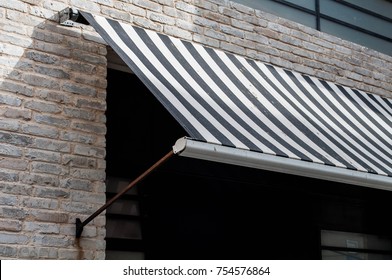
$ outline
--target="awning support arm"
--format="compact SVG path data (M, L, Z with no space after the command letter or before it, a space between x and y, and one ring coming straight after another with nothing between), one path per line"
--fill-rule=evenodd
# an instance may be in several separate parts
M84 226L86 225L105 210L111 205L118 199L127 192L134 186L156 169L169 159L174 153L172 149L171 151L164 156L148 169L134 180L123 190L111 199L94 213L85 220L82 222L78 217L76 220L76 238L80 237L83 231Z

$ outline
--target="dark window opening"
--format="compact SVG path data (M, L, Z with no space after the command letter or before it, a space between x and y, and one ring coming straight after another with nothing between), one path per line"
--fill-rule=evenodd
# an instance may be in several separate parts
M108 131L107 136L107 193L107 199L109 199L125 188L130 182L147 169L157 160L169 151L176 140L186 134L183 130L172 118L136 76L125 72L108 69L107 122ZM106 215L107 221L107 234L106 239L107 247L106 254L108 259L129 258L142 259L146 257L145 233L143 229L148 216L143 211L144 194L140 191L141 183L108 208Z

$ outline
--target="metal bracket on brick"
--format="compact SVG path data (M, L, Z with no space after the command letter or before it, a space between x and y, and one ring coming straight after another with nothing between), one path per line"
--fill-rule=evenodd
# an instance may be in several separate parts
M58 12L59 14L59 21L60 25L67 26L71 26L69 27L75 26L75 23L78 23L87 25L89 24L86 19L82 16L80 12L76 9L68 7Z

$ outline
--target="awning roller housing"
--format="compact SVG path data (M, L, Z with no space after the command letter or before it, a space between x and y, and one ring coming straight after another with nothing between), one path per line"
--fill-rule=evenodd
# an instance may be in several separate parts
M351 170L316 164L309 162L285 158L259 153L218 145L197 141L185 137L177 140L173 148L173 152L178 155L193 158L247 167L296 175L332 181L349 184L357 185L385 190L392 190L391 179L390 177L383 176Z

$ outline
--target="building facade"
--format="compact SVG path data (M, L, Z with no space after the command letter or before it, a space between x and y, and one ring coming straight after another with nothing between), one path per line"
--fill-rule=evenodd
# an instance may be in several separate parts
M122 98L111 101L112 96L133 88L117 79L128 70L92 27L87 25L64 26L59 24L59 12L70 7L217 49L387 98L392 98L392 59L390 55L272 14L237 2L224 0L135 0L131 1L101 0L88 1L82 0L49 1L45 0L10 0L0 2L0 258L8 259L105 259L105 251L119 251L120 244L107 249L107 233L117 226L115 219L108 223L105 215L100 215L85 227L82 238L75 239L75 218L86 218L105 203L107 189L123 186L127 162L135 156L134 170L129 171L134 176L147 165L142 159L158 158L161 154L145 156L139 151L113 150L118 143L113 138L125 137L131 144L134 138L151 139L153 132L165 134L164 125L152 122L149 126L139 125L140 119L124 119L129 111L154 108L155 104L145 108L133 99L127 101L137 105L124 106ZM161 245L167 240L175 240L163 234L166 239L153 239L164 223L154 207L144 231L132 229L136 240L144 232L151 241L147 248L159 248L160 252L131 256L140 257L163 258L170 248ZM334 190L333 197L344 196L355 205L368 203L364 197L370 193L351 195L351 188L339 191L339 184L330 186L326 182L313 181L302 183L307 187L315 183ZM350 206L325 203L318 211L332 213L330 217L338 217L342 213L349 216L341 220L341 224L350 219ZM157 196L176 198L174 191L163 192L147 186L147 196L153 197L150 202L165 207ZM389 227L370 224L363 230L363 234L392 235ZM386 198L381 202L387 203L391 195L386 191L371 193L374 200L369 204L371 208L379 198ZM247 258L236 242L234 253L228 258ZM177 254L165 256L169 258L192 258L192 254L179 250ZM283 197L274 192L276 201L280 200L294 208L287 194ZM247 184L254 185L258 175L242 169L240 177L247 173L252 179ZM196 220L209 215L208 211L202 215L193 208L189 213ZM233 201L236 196L235 180L231 178L232 190L227 201ZM178 247L197 244L186 231L182 234L190 238L188 243L183 240ZM244 240L245 236L240 229L246 227L242 221L234 232ZM163 178L152 179L170 184L171 177L166 173ZM181 224L184 217L177 216L178 222L167 222L172 228ZM162 210L166 218L181 208ZM249 207L250 212L267 211L265 208ZM345 231L360 231L363 221L357 220L361 225ZM209 258L198 250L194 258ZM382 214L372 211L366 221ZM123 120L125 128L111 128ZM318 258L317 254L310 253L301 258ZM213 250L226 252L223 243ZM171 122L170 117L158 115L162 121ZM115 117L117 108L122 108L125 113ZM387 8L392 9L392 2L381 1ZM287 227L272 222L281 232ZM212 234L199 228L199 236ZM237 217L248 224L254 219ZM222 226L215 228L218 237L222 233ZM264 179L274 181L272 175L265 174ZM293 252L285 258L300 258ZM252 258L269 258L255 253ZM327 208L340 205L341 211ZM215 174L224 181L227 175ZM214 239L200 238L213 244ZM212 178L211 174L203 174L203 178ZM323 192L322 196L325 200L330 194ZM222 258L222 253L209 256ZM386 205L377 210L388 211ZM297 191L309 194L309 189ZM137 135L123 136L134 131ZM220 205L225 209L230 209L229 205ZM310 209L301 209L300 213L305 213ZM291 231L295 223L288 223ZM124 70L120 75L113 70ZM170 131L181 130L171 126ZM114 144L108 148L107 140ZM109 252L109 256L115 257L115 253ZM109 102L115 106L108 109ZM368 228L377 228L374 233ZM391 38L390 33L382 36ZM111 129L114 134L106 134ZM198 205L194 200L190 205ZM251 202L257 204L257 198Z

